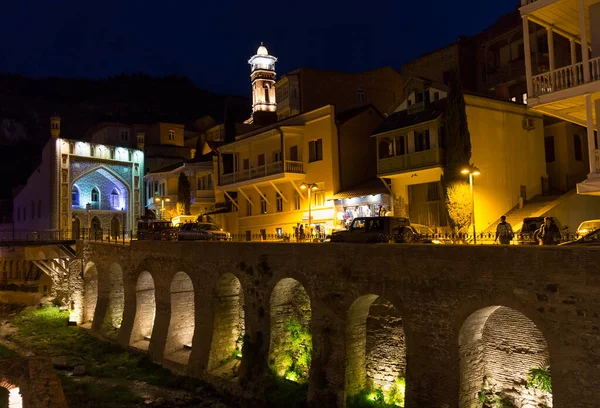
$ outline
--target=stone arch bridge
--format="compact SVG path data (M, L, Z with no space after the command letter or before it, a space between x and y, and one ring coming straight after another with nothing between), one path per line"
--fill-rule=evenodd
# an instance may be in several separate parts
M507 398L517 407L597 407L600 394L600 249L564 247L382 245L163 242L139 241L127 246L80 242L69 285L75 319L90 330L115 336L121 344L147 352L154 361L238 393L260 393L268 373L308 382L308 400L318 407L344 406L347 399L365 390L379 389L389 393L397 391L399 376L405 380L405 407L481 407L483 400ZM286 333L292 320L311 332L310 359L281 358L276 354L287 347ZM550 367L552 393L526 384L531 369Z

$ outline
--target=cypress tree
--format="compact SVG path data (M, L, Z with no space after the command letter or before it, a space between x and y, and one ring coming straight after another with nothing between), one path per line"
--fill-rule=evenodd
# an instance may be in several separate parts
M189 180L185 173L181 171L178 181L178 199L177 201L178 207L183 214L184 215L190 215L191 197L191 188Z

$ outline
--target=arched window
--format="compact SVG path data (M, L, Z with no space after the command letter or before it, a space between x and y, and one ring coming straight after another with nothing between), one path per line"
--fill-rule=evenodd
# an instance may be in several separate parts
M93 209L99 209L100 199L100 195L98 190L95 186L91 191L91 204Z
M265 103L270 103L269 90L269 88L267 84L265 84L264 87L265 99Z
M73 185L72 190L72 206L79 206L80 201L79 190L77 186L75 185Z
M119 195L118 191L116 189L112 189L114 190L111 193L111 206L114 208L118 208L120 204Z

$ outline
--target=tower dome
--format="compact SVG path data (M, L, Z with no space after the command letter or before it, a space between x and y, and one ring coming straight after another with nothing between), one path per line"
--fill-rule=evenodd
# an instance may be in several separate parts
M266 47L264 46L262 42L258 49L256 55L262 56L266 56L268 55L268 51Z

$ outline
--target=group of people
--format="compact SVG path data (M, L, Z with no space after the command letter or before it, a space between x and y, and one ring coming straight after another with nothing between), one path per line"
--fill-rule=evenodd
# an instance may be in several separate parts
M553 221L551 217L545 217L544 222L539 229L534 232L532 236L532 239L542 245L557 245L561 240L561 234L557 225ZM511 224L506 221L506 216L501 216L501 222L497 225L495 242L499 241L500 244L505 245L509 245L511 240L514 238L514 233Z
M297 223L297 225L293 227L295 237L297 242L308 240L312 240L316 238L322 240L324 239L324 231L319 224L313 227L309 224L305 224Z

